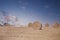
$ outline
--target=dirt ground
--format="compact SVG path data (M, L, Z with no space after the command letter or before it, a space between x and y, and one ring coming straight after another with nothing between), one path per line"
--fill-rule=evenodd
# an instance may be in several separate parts
M36 30L32 28L26 27L0 27L0 40L60 40L60 28L44 28L41 30Z

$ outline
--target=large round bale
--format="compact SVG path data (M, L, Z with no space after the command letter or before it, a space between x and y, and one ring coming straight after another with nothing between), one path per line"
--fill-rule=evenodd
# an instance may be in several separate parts
M33 27L33 23L29 22L31 23L28 23L28 27Z
M55 28L59 28L60 26L60 24L58 23L54 23L53 26Z
M33 23L33 28L36 29L40 29L41 31L42 27L42 24L40 22L36 21Z

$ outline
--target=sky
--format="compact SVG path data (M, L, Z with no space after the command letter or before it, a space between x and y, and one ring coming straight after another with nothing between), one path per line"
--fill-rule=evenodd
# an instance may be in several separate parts
M52 24L56 22L60 23L60 0L0 0L0 18L1 20L3 13L1 13L3 11L7 12L5 13L13 16L15 16L19 19L19 23L23 25L25 25L29 23L30 22L38 21L42 23L43 24L47 23Z

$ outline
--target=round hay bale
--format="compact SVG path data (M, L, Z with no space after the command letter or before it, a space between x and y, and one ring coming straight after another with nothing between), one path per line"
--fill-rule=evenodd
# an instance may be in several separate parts
M58 23L54 23L53 26L53 28L59 28L60 26L60 24Z
M37 21L33 23L33 28L36 29L41 29L42 28L42 24L39 22Z
M30 22L28 25L28 27L32 27L33 25L34 24Z
M6 26L10 27L11 25L7 23L4 23L4 26L8 27Z

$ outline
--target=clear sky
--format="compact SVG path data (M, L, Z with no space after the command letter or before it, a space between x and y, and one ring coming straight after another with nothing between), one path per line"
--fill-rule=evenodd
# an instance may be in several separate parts
M44 24L45 23L49 22L47 23L51 24L55 22L56 22L60 23L60 0L0 0L0 12L3 11L7 12L10 16L11 15L17 16L20 21L20 23L24 25L25 24L29 23L30 22L39 21ZM0 15L2 15L1 12Z

